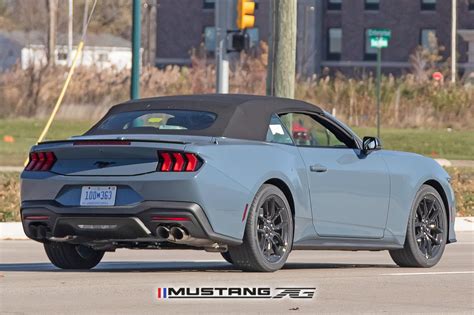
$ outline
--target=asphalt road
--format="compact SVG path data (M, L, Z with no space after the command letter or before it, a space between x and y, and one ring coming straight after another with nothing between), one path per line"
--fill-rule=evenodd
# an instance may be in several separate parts
M436 267L429 269L397 268L385 252L294 251L284 269L275 273L244 273L234 269L217 254L198 251L149 251L120 250L115 253L107 253L102 263L92 271L80 272L58 270L49 263L40 243L29 241L0 241L0 313L130 313L171 313L175 314L214 313L291 313L295 314L312 313L384 312L395 313L474 313L474 232L458 233L458 243L448 246L442 261ZM183 300L157 299L157 287L201 287L208 286L292 287L316 287L316 295L311 299L261 299L257 300L227 299L206 300L196 299Z

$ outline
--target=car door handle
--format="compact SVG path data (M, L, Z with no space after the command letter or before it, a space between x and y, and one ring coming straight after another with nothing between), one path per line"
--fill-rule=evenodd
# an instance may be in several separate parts
M314 164L316 165L311 165L310 167L310 171L313 172L318 172L320 173L325 172L329 169L323 165L319 164Z

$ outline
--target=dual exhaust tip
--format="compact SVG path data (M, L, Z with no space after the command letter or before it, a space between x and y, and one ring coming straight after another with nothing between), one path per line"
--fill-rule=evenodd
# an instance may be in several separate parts
M186 230L182 228L177 226L169 228L165 226L159 225L156 230L156 234L160 239L164 239L173 242L185 241L189 238L189 234Z

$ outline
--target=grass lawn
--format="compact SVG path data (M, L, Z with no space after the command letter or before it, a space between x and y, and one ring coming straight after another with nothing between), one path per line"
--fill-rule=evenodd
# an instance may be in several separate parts
M462 131L453 131L449 132L445 129L428 130L410 129L381 129L381 137L384 149L414 152L435 158L443 158L453 160L474 160L474 130ZM376 128L353 128L360 137L372 135L376 135Z
M392 129L382 129L381 134L384 148L396 150L416 152L422 154L432 157L437 157L449 159L474 160L474 131L450 131L444 130ZM26 119L0 119L0 165L11 166L19 166L23 165L30 147L35 143L45 124L45 121L32 120ZM47 137L48 140L59 139L64 139L73 135L78 135L86 131L94 123L87 121L54 121ZM355 130L360 136L377 134L375 128L355 128ZM11 143L3 141L5 136L12 136L15 141Z
M0 119L0 165L5 166L21 166L24 162L31 146L35 144L46 122L42 121L22 119ZM78 135L88 130L92 126L92 122L73 121L54 121L47 136L47 140L51 140L64 139L74 135ZM4 136L12 136L15 142L8 143L4 141Z

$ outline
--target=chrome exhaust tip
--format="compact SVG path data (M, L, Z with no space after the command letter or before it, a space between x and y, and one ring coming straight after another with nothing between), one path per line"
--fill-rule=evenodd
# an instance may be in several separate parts
M156 229L156 235L161 239L168 239L170 236L170 231L167 227L163 226L158 226Z
M185 229L178 227L172 227L169 232L173 237L176 241L183 241L189 238L189 234L188 233Z

